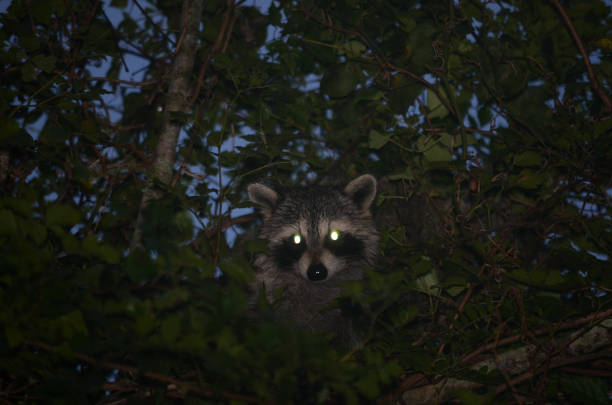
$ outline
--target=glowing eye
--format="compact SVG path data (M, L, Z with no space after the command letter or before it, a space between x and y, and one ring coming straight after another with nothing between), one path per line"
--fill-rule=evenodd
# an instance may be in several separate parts
M332 230L329 235L331 240L334 241L338 240L340 236L340 232L336 230Z
M293 237L293 242L295 245L299 245L301 243L302 239L301 235L297 234L294 234Z

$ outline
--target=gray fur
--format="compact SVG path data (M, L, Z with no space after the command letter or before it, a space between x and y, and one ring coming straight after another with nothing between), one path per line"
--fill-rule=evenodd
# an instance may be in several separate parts
M274 303L280 320L294 321L311 330L321 330L335 333L338 341L350 345L358 344L358 335L352 329L350 320L343 318L338 308L329 308L333 301L341 295L342 289L341 282L348 280L360 280L363 276L363 268L374 266L378 248L379 237L370 212L370 207L376 194L376 179L370 175L362 175L349 183L344 189L332 186L295 187L275 190L260 184L249 184L248 191L250 199L262 207L264 220L258 236L267 240L270 254L259 254L254 262L257 268L255 288L258 292L263 288L269 301L273 302L281 291L280 299ZM286 268L280 268L274 251L295 234L299 234L306 244L305 250L297 261ZM347 240L349 234L356 242L350 246L360 246L359 255L335 255L328 247L330 243L329 232L336 229ZM321 264L327 269L327 277L320 281L312 281L307 273L310 266Z

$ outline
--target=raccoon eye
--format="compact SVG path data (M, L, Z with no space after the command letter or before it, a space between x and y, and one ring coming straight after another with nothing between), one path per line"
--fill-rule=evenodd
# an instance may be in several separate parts
M292 240L295 245L300 245L302 241L302 239L301 235L296 233L296 234L293 235Z
M329 234L329 236L330 240L335 241L336 241L340 238L341 234L339 231L335 230L331 230Z

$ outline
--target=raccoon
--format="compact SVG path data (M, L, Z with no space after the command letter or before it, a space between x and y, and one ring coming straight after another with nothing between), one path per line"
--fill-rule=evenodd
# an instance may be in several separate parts
M362 279L364 267L374 267L376 258L379 236L374 224L370 209L376 194L376 178L366 173L348 183L347 187L321 186L297 187L276 190L261 184L250 184L247 191L251 201L260 206L263 217L263 223L258 236L268 241L268 253L256 256L256 290L261 291L262 287L269 302L280 293L280 297L276 302L276 314L281 319L295 322L310 330L320 330L333 333L337 342L351 346L358 344L361 336L353 330L351 320L343 317L339 309L333 307L332 302L342 294L342 281Z

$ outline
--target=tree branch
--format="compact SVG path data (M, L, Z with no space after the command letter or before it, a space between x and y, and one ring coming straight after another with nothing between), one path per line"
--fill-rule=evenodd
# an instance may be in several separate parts
M0 185L5 182L5 181L8 177L9 170L10 156L8 151L6 150L0 150Z
M550 0L553 5L560 14L578 49L583 58L589 79L591 86L603 103L605 111L612 112L612 103L602 88L594 73L588 56L580 38L577 33L571 21L565 11L559 0Z
M451 105L447 99L441 93L437 87L430 83L422 77L384 60L382 55L379 55L375 46L364 34L356 30L346 29L335 25L322 19L319 19L306 8L303 1L300 1L301 10L307 17L311 18L321 25L339 32L357 37L365 44L372 48L372 54L376 60L377 64L385 71L390 68L410 77L435 93L450 113L455 116L458 120L462 121L457 112Z
M190 109L193 106L198 97L207 69L214 54L220 51L225 52L227 44L232 33L233 23L229 25L231 16L234 8L234 0L228 0L228 7L226 11L222 25L216 40L209 53L199 73L195 89L188 104ZM225 46L221 47L225 36Z
M534 336L538 336L548 334L552 334L558 331L576 328L586 324L595 324L611 316L612 316L612 308L603 312L597 313L578 319L562 324L552 329L539 329L531 332ZM502 346L507 345L521 341L524 337L524 335L520 334L498 340L483 346L465 356L462 360L463 363L469 364L471 359L473 359L485 352Z
M506 382L495 389L497 394L503 392L509 388L554 368L559 368L600 358L604 358L612 353L609 346L612 345L612 333L607 326L597 325L589 329L577 331L564 339L563 343L558 345L562 350L554 351L550 354L542 352L534 345L528 345L502 353L492 359L488 359L475 364L470 368L475 371L485 367L489 373L496 369L501 371L505 374ZM446 378L436 383L405 391L401 395L403 402L415 405L433 402L443 402L450 398L453 392L462 389L472 389L482 386L480 382L450 378ZM605 348L601 353L596 351ZM511 380L509 376L516 376ZM606 322L612 321L609 317Z
M176 156L176 150L181 122L171 115L178 113L185 113L190 93L190 78L193 70L195 54L198 46L198 40L197 36L201 20L203 0L184 0L182 12L181 35L172 67L166 105L164 112L162 128L159 138L151 171L147 184L144 188L135 227L130 246L130 251L141 245L143 217L145 209L150 201L161 198L160 192L155 190L154 178L165 184L171 184L172 172Z

